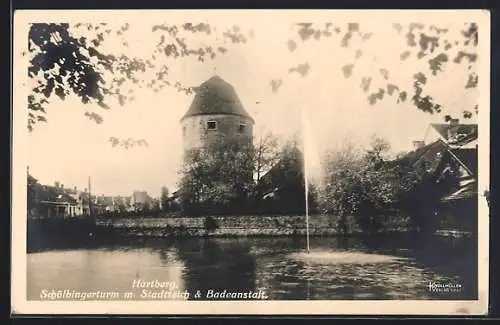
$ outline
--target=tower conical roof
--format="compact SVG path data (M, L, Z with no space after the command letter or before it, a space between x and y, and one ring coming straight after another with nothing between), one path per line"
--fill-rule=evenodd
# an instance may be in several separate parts
M237 115L246 117L253 121L252 117L246 112L232 85L231 85L218 76L214 76L204 82L197 88L195 97L192 102L188 110L181 120L191 116L201 115L220 114Z

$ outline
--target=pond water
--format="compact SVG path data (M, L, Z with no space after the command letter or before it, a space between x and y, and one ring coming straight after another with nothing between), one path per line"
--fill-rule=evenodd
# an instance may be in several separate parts
M207 292L262 292L260 299L285 300L329 300L368 299L372 300L409 299L477 299L477 259L476 246L471 239L450 239L435 237L423 239L401 236L387 236L372 238L347 238L311 237L311 254L305 252L306 243L303 237L150 239L134 240L117 240L100 243L67 246L55 245L40 248L27 256L27 295L30 300L47 299L49 290L65 290L69 292L88 292L94 290L123 294L133 292L127 299L193 299L193 295L199 290L202 299L215 299ZM157 286L169 284L168 288L141 288L148 281L156 281ZM69 295L66 299L81 299L82 296ZM440 285L448 285L448 289L435 290ZM167 289L171 294L160 294ZM189 293L189 296L173 293ZM241 299L233 296L225 299ZM99 299L89 296L85 299Z

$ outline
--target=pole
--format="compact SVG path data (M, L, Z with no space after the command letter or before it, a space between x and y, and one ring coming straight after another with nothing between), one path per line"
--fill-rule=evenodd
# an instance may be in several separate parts
M305 203L306 225L306 239L307 251L309 254L310 250L309 229L309 213L308 182L308 175L307 152L307 142L306 138L308 135L304 109L302 109L303 121L303 157L304 173L305 195Z
M306 187L305 196L305 201L306 219L306 234L307 250L308 254L310 251L309 230L309 214L308 212L309 208L308 195L308 191L307 178L305 178L305 189Z
M91 185L91 178L89 175L88 180L88 184L89 202L89 215L91 219L93 218L92 203Z

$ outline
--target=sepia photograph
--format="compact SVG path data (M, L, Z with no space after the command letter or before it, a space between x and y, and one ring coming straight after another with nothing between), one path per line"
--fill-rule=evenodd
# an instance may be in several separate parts
M480 315L488 311L490 25L489 12L478 10L429 11L407 10L378 11L302 10L121 10L107 11L23 10L15 12L13 45L12 252L12 314L419 314Z

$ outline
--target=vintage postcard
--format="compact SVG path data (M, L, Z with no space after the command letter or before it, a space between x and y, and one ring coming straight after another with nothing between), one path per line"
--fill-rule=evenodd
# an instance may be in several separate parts
M15 11L13 43L12 284L12 314L341 315L480 315L488 312L490 14L481 10L426 11L320 10L143 10L89 11Z

